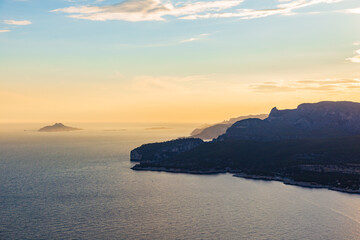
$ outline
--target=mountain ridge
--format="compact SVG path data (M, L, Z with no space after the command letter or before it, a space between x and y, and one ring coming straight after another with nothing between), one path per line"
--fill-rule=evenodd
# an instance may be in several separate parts
M193 139L197 144L182 151L172 152L171 156L158 155L165 149L171 149L175 143L171 141L153 144L146 144L153 149L143 162L140 158L138 165L132 166L133 170L158 171L201 174L234 173L239 177L281 181L287 184L298 185L308 187L324 188L351 193L360 193L360 103L348 102L326 102L300 104L296 109L279 110L275 107L270 112L269 117L263 120L255 118L241 120L233 124L224 134L209 142ZM180 139L176 141L176 148L181 147L182 141L186 147L187 139ZM142 154L143 148L139 147L136 153Z
M204 127L194 129L190 134L191 137L198 138L205 140L213 139L218 137L226 132L226 130L230 127L236 122L245 119L252 118L256 118L263 119L269 116L267 115L269 114L256 114L258 115L253 115L241 116L234 118L230 118L229 120L225 120L222 122L211 125L208 125Z
M345 101L337 102L324 101L324 102L300 104L296 109L292 109L278 110L275 106L270 112L269 116L263 120L257 119L247 119L236 122L231 127L227 129L226 133L217 138L218 141L226 140L248 140L271 141L285 139L301 139L305 138L334 137L352 136L360 134L360 103L350 102Z

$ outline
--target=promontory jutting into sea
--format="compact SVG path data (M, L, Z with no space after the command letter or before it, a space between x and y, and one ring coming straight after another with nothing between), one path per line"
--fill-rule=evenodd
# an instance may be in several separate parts
M322 188L353 193L360 193L360 103L348 102L321 102L313 104L301 104L296 109L278 110L275 106L266 119L250 118L237 121L227 129L225 133L209 142L205 142L198 138L185 138L168 141L162 143L146 144L131 151L131 160L141 162L133 167L134 170L146 170L201 174L232 173L239 177L281 181L287 184L299 185L305 187Z

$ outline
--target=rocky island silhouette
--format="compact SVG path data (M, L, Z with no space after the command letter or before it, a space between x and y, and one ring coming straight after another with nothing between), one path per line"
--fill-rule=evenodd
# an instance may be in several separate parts
M64 124L60 123L55 123L54 125L48 126L43 127L38 130L40 132L63 132L74 131L81 130L83 129L77 128L66 126Z

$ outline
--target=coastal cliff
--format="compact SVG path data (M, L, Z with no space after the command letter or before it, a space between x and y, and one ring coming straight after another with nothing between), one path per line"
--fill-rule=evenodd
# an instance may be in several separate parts
M235 123L227 130L225 134L221 135L217 140L221 141L226 140L245 140L272 141L286 139L326 138L336 137L355 136L360 134L360 103L350 102L322 102L310 104L308 103L299 105L296 109L278 110L276 107L271 110L269 117L263 120L254 118L242 120Z
M130 156L130 161L143 162L159 162L163 160L168 159L175 156L179 154L190 150L198 146L204 142L200 139L196 138L181 138L183 139L178 139L165 142L145 144L131 151Z
M176 145L176 140L162 143L148 144L132 151L131 156L132 160L136 159L141 162L131 169L138 170L159 171L202 174L224 173L228 172L236 174L236 176L249 178L281 181L287 184L299 185L307 187L322 187L334 190L352 193L360 193L360 103L346 102L321 102L313 104L301 104L296 109L280 110L273 108L267 118L263 120L252 118L239 121L234 124L220 137L210 142L204 142L199 139L187 140L197 142L187 147L180 148L175 147L176 151L168 151ZM184 138L179 142L187 143Z

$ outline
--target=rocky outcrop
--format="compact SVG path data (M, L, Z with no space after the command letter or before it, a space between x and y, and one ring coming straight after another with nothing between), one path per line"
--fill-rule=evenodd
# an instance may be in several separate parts
M200 138L204 140L213 139L225 133L228 128L236 122L242 120L246 119L251 118L265 119L269 115L267 114L258 114L260 115L255 115L241 116L236 118L232 118L226 121L216 124L202 128L198 128L192 131L191 136L196 138Z
M257 119L247 119L239 121L234 124L227 130L225 134L221 135L217 140L247 140L270 141L286 139L322 138L337 137L354 136L360 134L360 103L350 102L321 102L311 104L307 103L299 105L296 109L279 110L275 107L270 112L269 117L263 120Z
M54 125L50 126L46 126L38 130L40 132L64 132L71 131L82 130L82 129L70 127L66 126L61 123L55 123Z
M131 151L130 156L130 160L140 162L159 162L165 159L167 159L176 155L190 150L204 143L203 140L196 138L181 138L183 139L178 139L166 142L156 143L145 144Z

